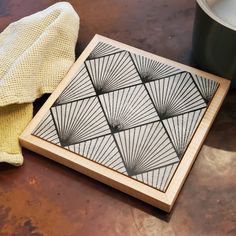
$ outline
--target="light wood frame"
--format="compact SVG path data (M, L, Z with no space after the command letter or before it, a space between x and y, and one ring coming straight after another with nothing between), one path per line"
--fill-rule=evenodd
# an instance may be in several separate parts
M230 81L199 70L152 54L112 40L99 35L96 35L89 44L79 58L72 67L67 75L48 99L21 135L20 138L20 142L22 146L62 164L69 167L106 184L146 202L167 212L170 212L181 188L193 164L216 115L219 110L224 98L226 95L230 85ZM53 144L43 140L33 135L32 132L50 107L54 103L58 96L69 82L75 75L78 69L88 56L92 50L99 41L106 42L128 50L133 53L141 54L155 60L180 68L185 71L191 72L218 82L219 86L196 131L165 193L126 176L114 171L94 162L84 158L78 158L78 154L73 153Z

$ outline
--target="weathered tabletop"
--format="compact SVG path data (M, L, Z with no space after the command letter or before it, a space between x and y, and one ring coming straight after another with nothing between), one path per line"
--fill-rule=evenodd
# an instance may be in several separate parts
M0 164L0 235L57 235L76 235L96 236L103 235L158 235L236 235L236 208L235 204L236 194L236 92L231 89L222 108L209 134L171 213L167 214L127 195L108 187L85 176L27 150L23 150L25 161L24 166L17 168L4 164ZM103 35L125 43L189 65L190 63L192 26L194 15L194 0L184 0L158 0L154 1L150 0L141 1L135 0L70 0L72 4L79 13L81 18L81 25L76 52L78 57L95 33ZM56 2L55 0L0 0L0 32L13 21L42 9ZM36 107L40 106L45 100L35 102Z

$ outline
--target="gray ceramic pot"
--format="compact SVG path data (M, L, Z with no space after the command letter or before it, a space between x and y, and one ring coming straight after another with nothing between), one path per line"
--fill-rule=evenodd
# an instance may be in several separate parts
M225 78L232 80L232 86L236 88L236 27L217 16L212 9L216 3L221 0L197 0L194 26L193 35L193 49L192 53L194 63L200 68L204 70Z

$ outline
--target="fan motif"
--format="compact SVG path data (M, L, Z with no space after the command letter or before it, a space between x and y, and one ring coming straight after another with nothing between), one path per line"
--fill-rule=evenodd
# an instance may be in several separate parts
M193 75L167 64L123 50L107 43L99 42L95 47L76 75L65 88L33 132L35 136L78 154L78 158L86 158L97 163L161 191L166 191L183 156L205 112L219 85L218 83L197 75Z
M117 132L123 130L128 129L132 127L144 124L148 122L152 122L158 120L159 118L153 105L150 100L148 95L143 85L137 85L139 86L130 87L125 89L119 90L99 96L101 103L103 107L108 120L109 125L113 132Z
M69 150L89 159L108 167L112 169L120 172L124 174L127 174L126 170L123 163L122 159L115 143L112 135L107 135L102 137L77 144L72 145L65 147Z
M163 123L172 141L177 153L180 158L182 157L195 131L199 124L201 119L205 112L205 109L201 109L196 111L177 116L164 120L163 119Z
M123 52L100 58L85 61L85 64L91 77L93 84L98 95L101 94L119 89L134 85L141 83L141 81L134 65L133 64L128 52L123 51Z
M93 50L88 57L88 59L93 59L109 55L119 52L123 51L122 50L118 48L111 45L107 44L103 42L99 42Z
M206 102L207 103L211 102L210 101L213 97L219 85L218 83L212 80L207 79L201 76L195 75L193 75L194 80L202 95Z
M166 64L150 59L140 55L132 54L131 53L134 62L139 72L141 78L143 82L147 82L158 79L164 78L181 72L181 70Z
M166 191L167 188L169 183L170 183L171 178L173 175L178 166L178 162L174 164L168 165L151 171L133 176L132 177L146 184L162 191Z
M57 105L66 103L74 101L88 97L96 95L95 91L93 87L87 71L84 65L84 63L80 68L78 73L72 80L68 85L63 91L57 99L54 105Z
M145 84L155 105L156 108L161 119L165 119L188 112L194 110L206 107L206 104L198 89L195 85L190 74L186 72L184 72L169 77L164 79L158 80Z
M41 138L42 139L46 140L55 144L60 145L60 143L57 131L50 111L47 111L47 112L42 120L38 125L34 131L33 130L33 135L34 135Z
M115 134L115 138L120 149L127 171L130 176L136 175L150 171L165 166L179 162L179 159L163 127L161 122L156 122L151 124L140 126L136 128L120 132Z
M86 99L53 107L52 106L51 111L58 133L59 138L62 146L66 146L83 141L107 134L109 133L109 127L103 114L102 110L96 97Z

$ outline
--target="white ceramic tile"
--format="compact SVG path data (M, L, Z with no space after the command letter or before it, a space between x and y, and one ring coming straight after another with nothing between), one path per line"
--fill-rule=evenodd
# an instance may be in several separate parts
M212 98L218 87L217 83L202 77L181 71L180 69L143 56L130 53L100 41L96 46L78 72L61 94L34 131L34 135L60 146L91 160L146 184L161 191L166 190L205 112L207 105Z

